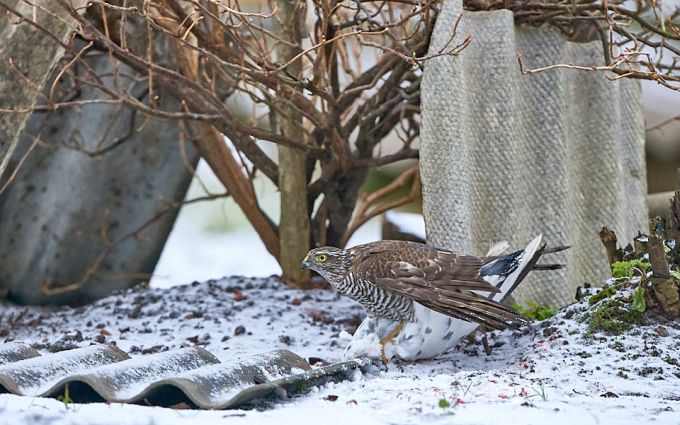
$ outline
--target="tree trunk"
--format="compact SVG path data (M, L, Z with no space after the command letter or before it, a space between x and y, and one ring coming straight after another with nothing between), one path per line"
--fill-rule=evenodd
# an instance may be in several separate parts
M655 234L650 234L648 241L648 248L649 260L653 274L650 279L654 293L663 313L667 316L673 318L680 316L680 298L677 284L675 279L670 276L669 269L669 265L666 257L664 241L662 237Z
M309 281L309 273L300 270L300 264L310 247L310 224L307 201L306 157L303 152L283 146L278 146L279 163L280 215L279 233L280 239L280 264L282 268L284 281L292 287L306 287ZM277 0L278 12L275 33L283 42L279 42L277 49L277 59L280 64L286 63L300 53L301 36L300 29L305 20L304 3L294 0ZM275 115L275 124L278 132L293 140L304 141L302 115L288 102L285 95L280 92ZM296 78L301 74L301 58L292 62L284 71Z
M61 19L55 19L37 6L33 7L20 0L3 0L0 4L0 92L2 96L0 107L10 109L17 107L29 109L35 105L38 95L34 87L26 83L28 79L38 87L42 87L49 77L51 71L65 51L54 39L9 11L8 7L28 17L35 18L37 22L63 42L68 40L73 30L66 24L73 21L56 2L44 2L39 6L55 13ZM16 113L0 112L0 177L4 172L30 113ZM86 1L71 1L75 8L81 7Z

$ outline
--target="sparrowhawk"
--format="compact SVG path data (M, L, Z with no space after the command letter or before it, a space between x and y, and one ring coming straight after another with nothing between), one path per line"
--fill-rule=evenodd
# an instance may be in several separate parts
M391 240L378 241L345 249L322 247L310 250L300 266L317 272L339 291L363 305L369 315L356 332L345 356L351 357L360 355L381 356L385 361L394 355L406 360L433 357L450 348L479 325L492 329L516 328L526 319L513 309L500 303L533 268L554 269L560 265L539 266L535 263L543 253L559 251L562 247L546 251L539 235L525 249L507 255L479 257L457 254L422 243ZM393 347L386 356L385 347L389 343Z

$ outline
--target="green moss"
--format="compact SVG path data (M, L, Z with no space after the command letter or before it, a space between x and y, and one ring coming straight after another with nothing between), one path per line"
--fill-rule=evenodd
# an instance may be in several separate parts
M625 347L623 343L619 341L613 341L609 346L609 348L611 348L617 351L621 352L625 352Z
M633 325L645 323L643 313L636 309L622 298L613 298L604 301L591 312L586 319L589 323L584 336L589 336L597 332L602 332L615 335L619 335Z
M524 316L536 320L541 321L549 318L556 314L559 308L555 307L550 307L544 306L532 301L527 301L526 306L521 306L516 304L511 307Z
M593 305L602 300L610 297L614 295L617 291L625 286L626 281L621 281L614 284L604 286L600 291L593 295L588 299L588 304Z

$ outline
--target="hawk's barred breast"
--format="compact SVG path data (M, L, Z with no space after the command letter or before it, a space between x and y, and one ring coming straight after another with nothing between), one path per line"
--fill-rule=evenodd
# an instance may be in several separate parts
M412 321L414 317L413 301L406 297L378 288L368 280L356 278L354 273L350 272L336 286L337 290L363 305L366 309L369 316L380 318L388 318L394 320L399 320Z

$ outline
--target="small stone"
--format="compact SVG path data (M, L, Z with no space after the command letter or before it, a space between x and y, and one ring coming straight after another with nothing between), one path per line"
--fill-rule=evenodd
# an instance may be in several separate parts
M142 349L141 352L143 354L154 354L160 352L167 351L169 348L165 346L161 345L156 345L151 347Z
M327 363L324 359L317 357L309 357L308 362L309 364L313 366L316 365L323 365Z
M140 318L142 309L142 304L137 304L129 314L129 318L134 319Z
M246 333L246 328L242 325L240 325L236 327L234 331L234 335L237 336L242 335Z
M669 334L667 330L662 326L659 326L654 329L654 330L659 336L663 337L667 337Z
M280 342L285 344L286 345L291 345L291 344L294 340L295 339L287 335L281 335L280 334L279 339Z

